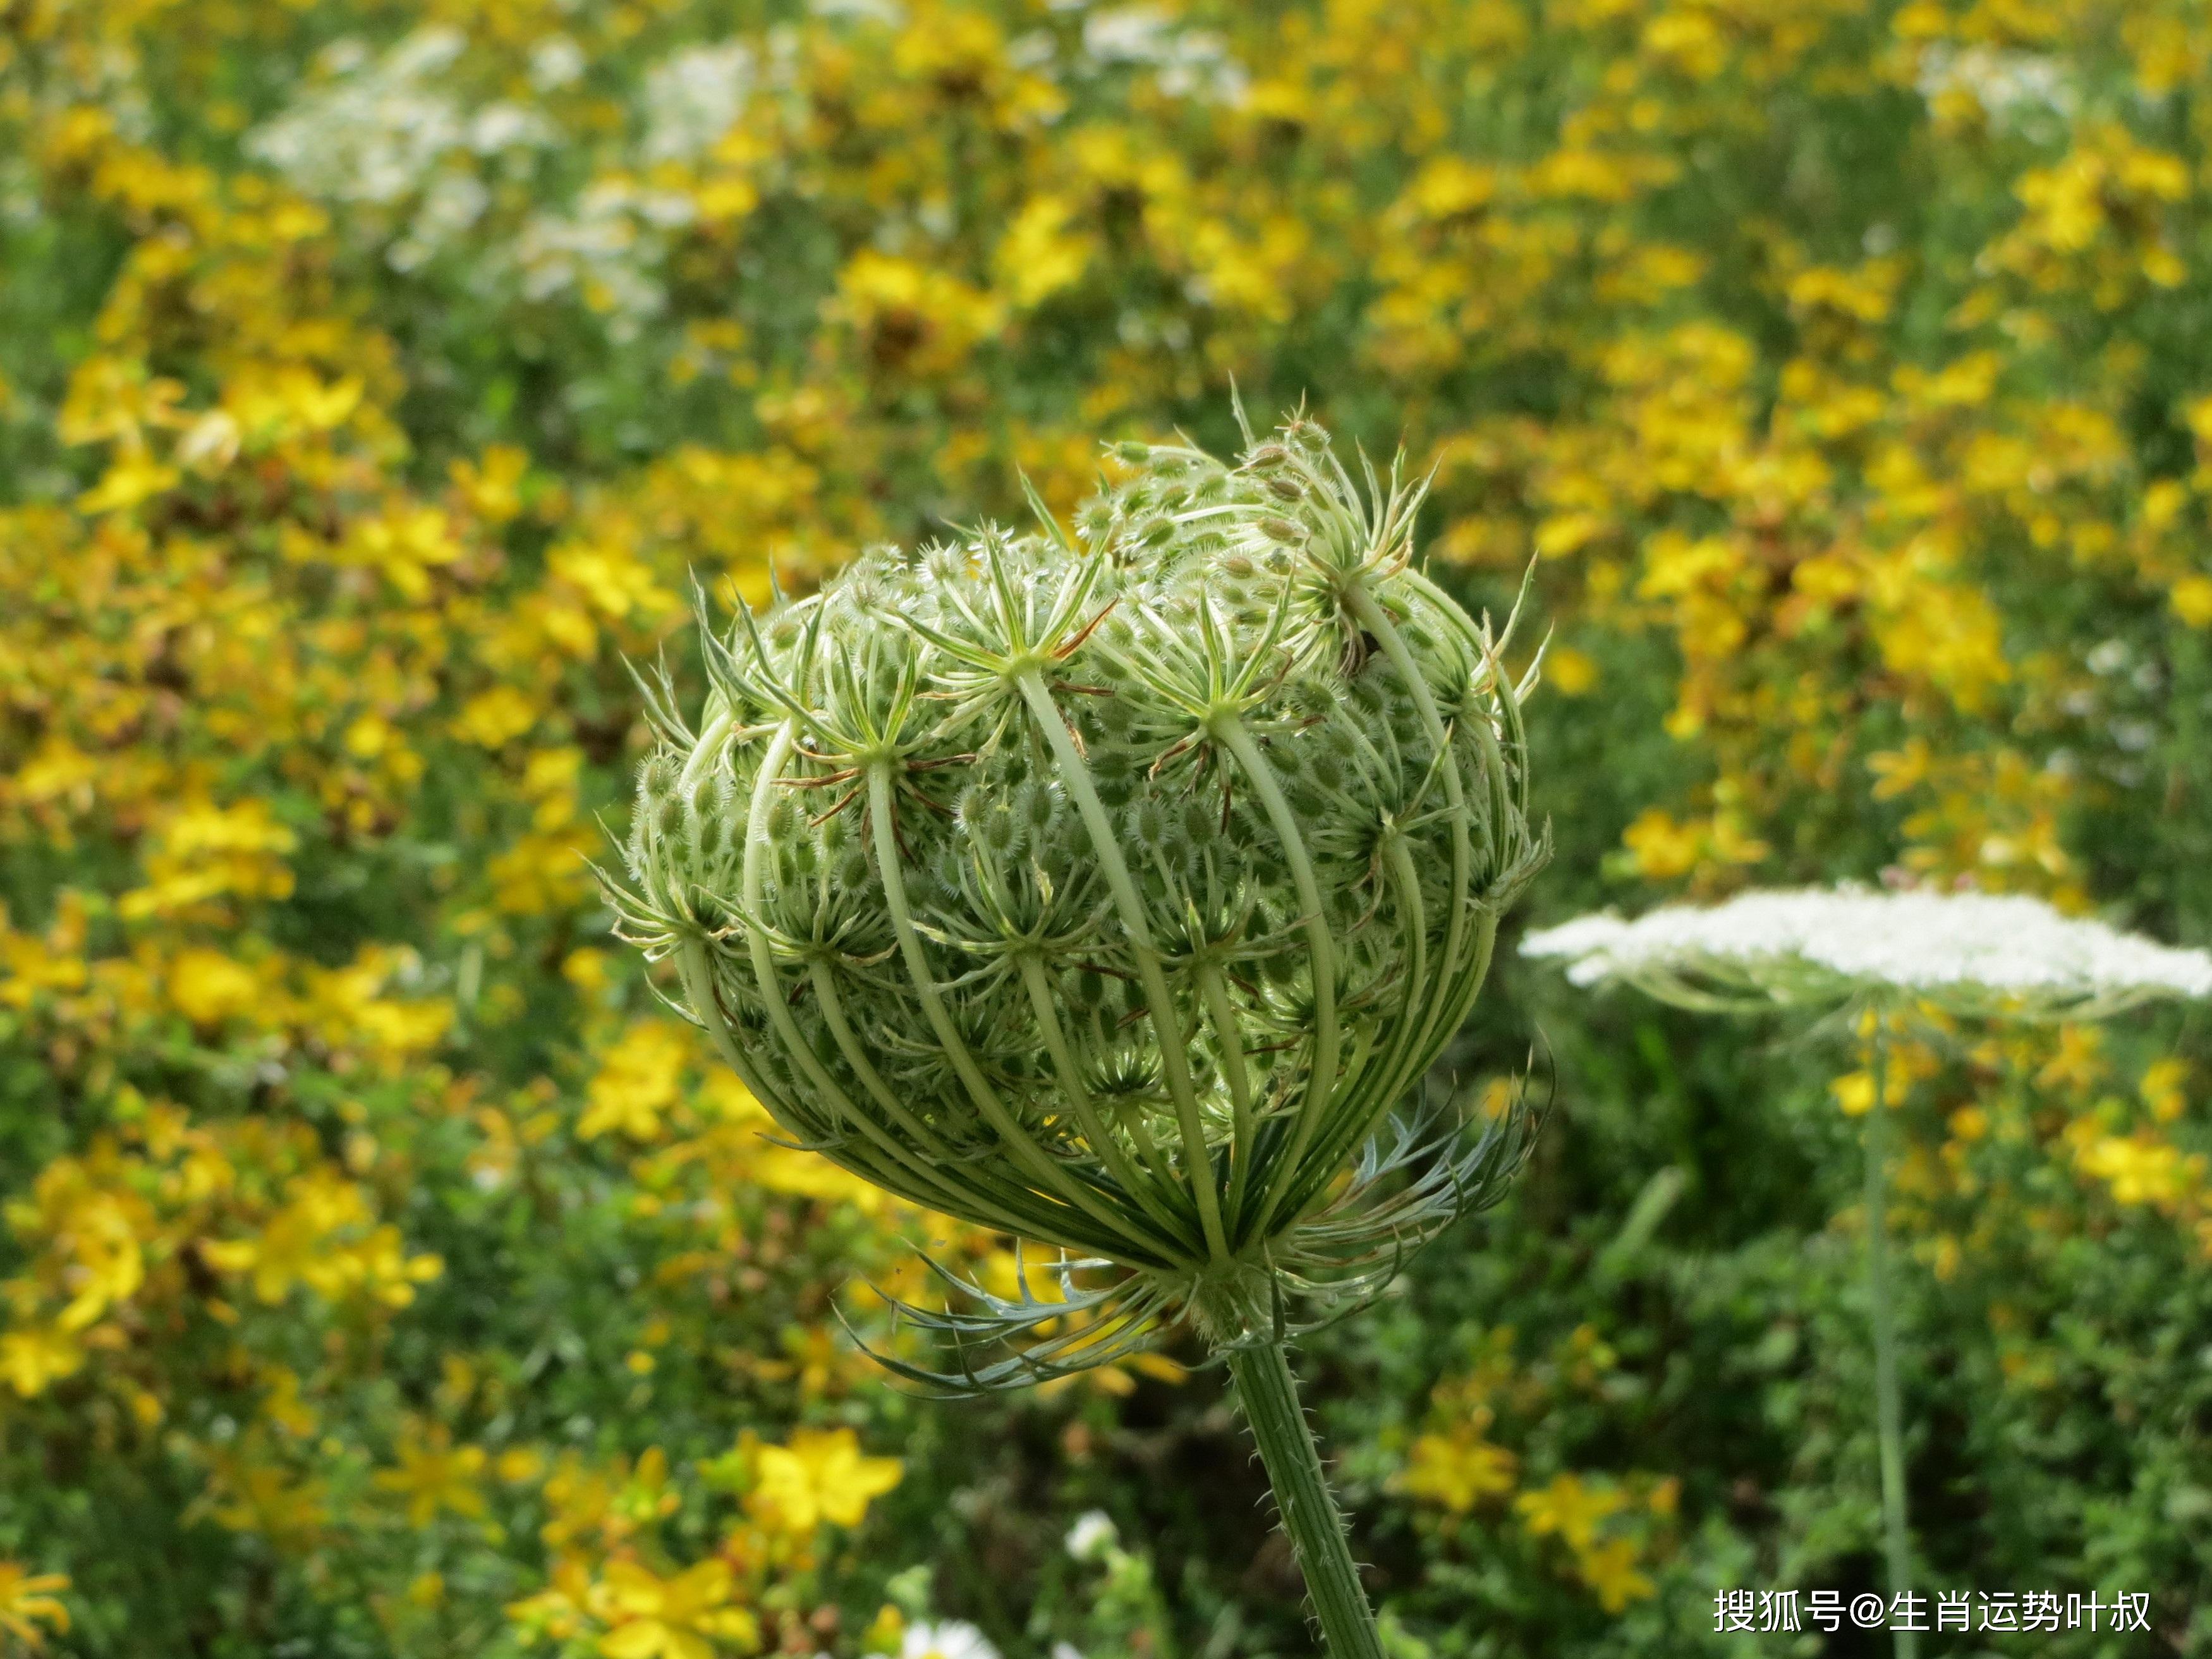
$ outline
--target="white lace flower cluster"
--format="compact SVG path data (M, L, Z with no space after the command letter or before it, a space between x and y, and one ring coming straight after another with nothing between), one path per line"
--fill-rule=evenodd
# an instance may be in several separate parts
M2212 996L2212 954L2164 945L2093 921L2069 918L2033 897L1914 890L1887 892L1848 886L1838 889L1750 892L1711 908L1671 905L1632 921L1595 914L1530 935L1522 945L1524 955L1563 960L1576 985L1626 981L1679 1005L1703 1007L1820 1006L1889 990L1963 1012L2094 1018L2154 999Z
M737 39L686 46L645 69L630 139L617 143L580 184L566 162L587 143L552 97L579 83L586 70L582 49L564 34L538 43L527 68L535 101L483 100L474 91L483 77L461 30L434 24L415 30L379 54L357 40L341 40L322 53L315 82L244 139L246 152L306 195L344 210L347 233L378 248L390 268L406 275L469 248L471 286L486 292L516 290L532 301L576 295L603 316L611 338L624 342L666 307L665 266L678 234L699 216L692 194L652 180L656 169L699 163L739 121L757 91L781 83L788 59Z
M410 270L471 230L492 204L492 185L501 176L528 171L537 155L558 142L558 130L539 112L506 100L473 105L448 82L467 43L461 31L441 25L417 29L378 56L357 40L341 40L323 52L320 82L244 140L247 155L279 172L303 192L341 208L384 210L378 221L390 239L385 257L396 270Z

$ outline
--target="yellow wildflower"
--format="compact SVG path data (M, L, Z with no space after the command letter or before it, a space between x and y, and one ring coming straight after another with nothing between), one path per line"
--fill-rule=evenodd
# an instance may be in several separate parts
M405 1498L409 1525L419 1528L428 1525L441 1509L465 1517L481 1517L485 1512L485 1500L477 1483L488 1460L485 1449L474 1444L453 1447L450 1431L441 1423L419 1437L397 1447L398 1467L376 1472L373 1482L379 1489L399 1494Z
M1634 856L1637 872L1649 878L1664 881L1686 874L1697 863L1703 839L1693 826L1681 823L1664 810L1649 807L1625 831L1622 841Z
M2177 579L2169 590L2168 601L2176 616L2190 627L2199 629L2212 627L2212 577L2192 574Z
M1623 1508L1625 1498L1612 1484L1592 1485L1575 1473L1558 1474L1543 1488L1522 1492L1515 1503L1528 1531L1538 1537L1556 1534L1578 1553L1592 1547L1598 1524Z
M614 1130L639 1141L654 1139L661 1133L661 1116L679 1100L682 1074L692 1054L692 1043L687 1033L672 1022L658 1018L635 1021L601 1056L599 1068L587 1089L586 1109L577 1124L577 1134L588 1140Z
M758 1623L750 1610L730 1604L734 1585L728 1563L711 1559L664 1580L635 1561L618 1560L609 1564L596 1597L613 1627L598 1643L599 1652L609 1659L711 1659L717 1644L735 1644L749 1650L759 1645Z
M1637 1565L1637 1547L1632 1539L1613 1538L1577 1553L1576 1564L1577 1572L1597 1595L1601 1606L1609 1613L1620 1613L1632 1601L1649 1598L1656 1592L1653 1581Z
M1557 647L1546 655L1544 671L1546 684L1568 697L1583 696L1597 684L1601 671L1595 658L1572 647Z
M1511 1491L1517 1462L1513 1454L1484 1439L1479 1431L1461 1430L1448 1434L1429 1433L1417 1437L1409 1449L1407 1465L1398 1482L1400 1488L1413 1497L1438 1504L1455 1513L1467 1513L1485 1498Z
M553 1564L547 1589L505 1605L506 1615L532 1637L568 1642L582 1632L592 1607L593 1589L586 1564L574 1557L562 1557Z
M0 1560L0 1633L34 1654L43 1649L46 1631L64 1634L71 1627L69 1610L54 1593L69 1589L70 1578L60 1573L33 1574L15 1561Z
M205 1502L205 1511L222 1526L234 1531L252 1533L278 1544L297 1544L318 1535L329 1517L325 1484L314 1478L294 1480L285 1469L265 1463L233 1460L218 1462Z
M20 1397L28 1398L45 1391L52 1383L74 1373L84 1364L84 1350L65 1328L57 1324L0 1334L0 1379L4 1379Z
M860 1523L871 1500L896 1486L903 1469L900 1460L861 1455L855 1431L842 1427L833 1431L795 1430L787 1446L763 1445L758 1449L756 1480L747 1503L757 1516L793 1538L806 1538L823 1522L850 1528Z
M994 254L1000 281L1018 309L1030 310L1055 293L1080 281L1095 249L1092 238L1067 230L1074 209L1065 198L1048 193L1033 198L1015 216Z
M479 462L457 459L449 467L449 475L473 511L482 518L494 524L504 523L518 516L524 508L520 485L529 468L528 453L512 444L493 444L485 449Z
M541 709L513 685L499 685L473 697L464 707L454 727L458 735L484 748L495 750L529 732L539 720Z
M195 1025L211 1028L254 1008L265 995L262 981L253 970L219 951L197 947L179 952L170 965L167 984L172 1003Z
M2188 1062L2174 1057L2165 1057L2153 1062L2144 1070L2139 1083L2139 1096L2156 1121L2169 1124L2181 1116L2186 1106L2186 1086L2189 1073Z

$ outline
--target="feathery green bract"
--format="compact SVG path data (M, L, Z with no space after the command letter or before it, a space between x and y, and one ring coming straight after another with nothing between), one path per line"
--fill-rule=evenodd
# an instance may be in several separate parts
M625 937L678 965L686 1010L792 1137L908 1200L1126 1270L1104 1289L1061 1288L1094 1314L967 1382L1016 1382L1115 1357L1187 1313L1218 1343L1284 1318L1285 1298L1334 1304L1387 1278L1404 1253L1510 1171L1527 1125L1511 1117L1472 1146L1384 1127L1466 1018L1487 970L1498 918L1547 855L1528 820L1520 696L1495 637L1410 565L1419 486L1346 473L1316 423L1298 418L1229 466L1187 446L1120 447L1131 476L1080 509L1072 540L1048 517L1030 535L989 527L915 554L871 550L812 594L719 633L702 617L711 690L695 734L662 689L649 700L662 744L643 766L619 908ZM986 1304L984 1313L939 1321L952 1337L1030 1334L1069 1303Z

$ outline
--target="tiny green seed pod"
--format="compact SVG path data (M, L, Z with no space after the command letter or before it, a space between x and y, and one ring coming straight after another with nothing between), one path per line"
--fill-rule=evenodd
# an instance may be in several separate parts
M708 638L717 689L701 730L674 732L641 771L630 888L614 891L625 935L675 966L690 1012L788 1134L910 1201L1122 1267L1131 1317L1060 1335L1026 1374L1110 1358L1180 1314L1222 1342L1279 1315L1286 1294L1325 1299L1373 1284L1495 1167L1446 1149L1440 1176L1376 1152L1385 1126L1467 1018L1487 970L1498 919L1547 854L1528 816L1524 730L1499 640L1411 566L1417 487L1350 478L1314 422L1296 421L1231 467L1184 447L1117 447L1127 481L1077 512L1081 539L991 530L912 556L872 548L817 592Z

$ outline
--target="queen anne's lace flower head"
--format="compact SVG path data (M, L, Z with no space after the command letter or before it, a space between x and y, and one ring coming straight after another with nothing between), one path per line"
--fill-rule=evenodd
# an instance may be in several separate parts
M1128 481L1079 511L1076 537L983 529L956 544L868 552L813 595L704 638L713 689L696 731L662 683L648 693L664 743L643 766L620 907L626 935L678 967L687 1008L790 1135L914 1202L1133 1269L1146 1304L1088 1328L1040 1298L1033 1322L1133 1339L1161 1310L1227 1300L1237 1318L1279 1316L1280 1295L1387 1271L1485 1173L1453 1158L1395 1182L1411 1146L1376 1133L1463 1021L1486 974L1498 919L1546 854L1528 822L1519 697L1492 637L1409 563L1416 488L1349 477L1318 426L1300 419L1231 466L1186 446L1123 447Z
M1564 960L1573 983L1629 982L1663 999L1694 1006L1830 1006L1863 997L1899 994L1964 1013L2094 1018L2156 998L2212 996L2212 954L2166 946L2093 921L2069 918L2031 896L1912 890L1886 892L1847 886L1839 889L1750 892L1711 907L1670 906L1631 921L1595 914L1527 937L1523 954Z

